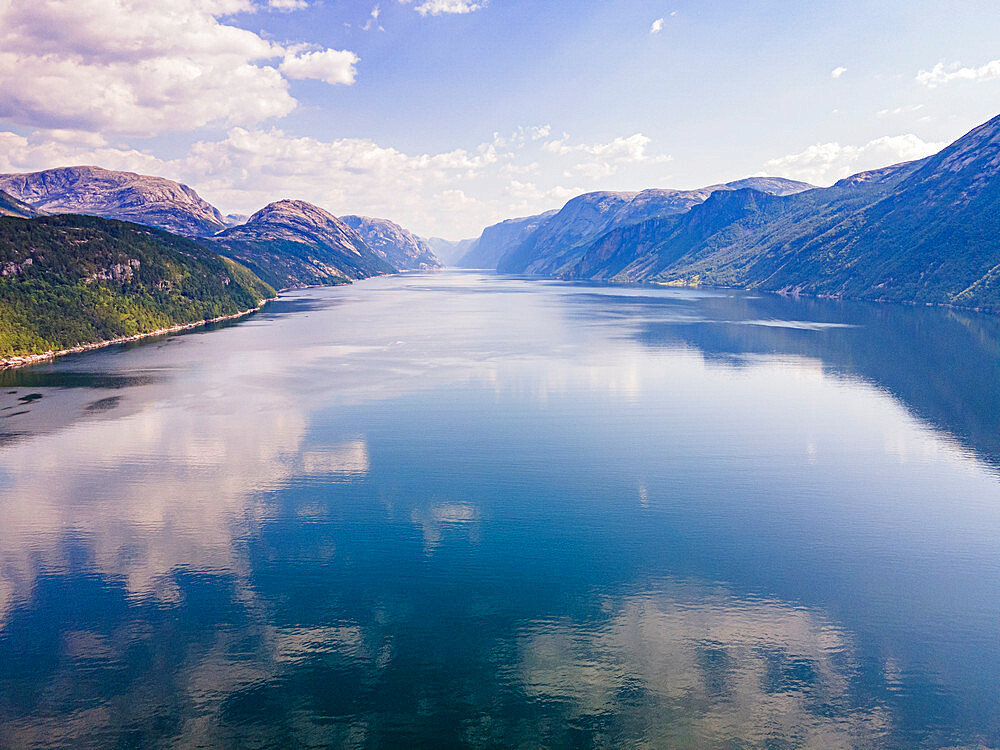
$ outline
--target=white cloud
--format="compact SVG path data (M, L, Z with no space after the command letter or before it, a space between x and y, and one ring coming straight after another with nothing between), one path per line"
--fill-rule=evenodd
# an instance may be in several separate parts
M766 164L769 174L798 179L818 185L827 185L852 174L901 162L923 158L943 149L946 143L925 142L914 134L879 137L861 146L843 145L835 142L812 145L801 152L770 160Z
M489 0L426 0L415 7L415 10L422 15L463 14L470 13L483 8L487 6ZM408 4L414 0L400 0L401 3Z
M338 214L352 213L387 217L427 236L473 236L487 225L511 216L526 215L560 207L568 198L589 190L609 188L608 175L639 187L662 178L655 166L671 157L649 153L650 139L640 134L615 138L605 143L574 143L568 135L549 141L550 125L521 127L468 149L411 154L364 139L350 138L327 140L290 134L278 128L231 128L223 138L195 142L183 156L167 160L150 153L110 142L93 133L61 130L37 131L30 136L0 132L0 172L27 172L59 166L87 164L162 176L189 184L226 213L250 213L283 196L307 200Z
M835 79L840 78L843 74L847 72L847 68L840 66L831 71L831 77Z
M281 11L291 11L304 9L308 7L308 3L307 0L268 0L267 4L269 8Z
M73 0L0 0L0 118L26 125L146 136L174 130L192 130L210 123L249 125L290 113L296 105L284 76L272 63L299 52L219 20L232 13L253 11L257 6L247 0ZM326 51L311 65L318 76L347 83L346 51Z
M663 28L665 19L661 17L653 21L651 25L649 33L653 35L657 34L661 32Z
M988 62L978 68L962 67L957 61L946 65L943 61L936 64L930 71L922 70L917 73L916 79L919 83L932 88L959 80L981 82L1000 78L1000 59Z
M615 174L624 165L642 163L663 163L673 159L668 155L649 155L646 150L652 139L640 133L629 136L619 136L606 143L584 144L572 144L568 135L564 134L562 138L545 142L541 148L548 153L563 156L579 154L589 157L578 161L564 171L564 175L579 174L594 180Z
M922 110L925 105L923 104L917 104L913 105L909 105L892 108L888 108L881 110L876 113L876 117L884 117L916 112Z
M316 51L297 54L290 54L285 57L278 70L290 79L318 79L330 84L353 84L356 77L356 65L359 61L358 56L351 51L327 49L323 51Z
M4 173L33 171L52 167L85 164L92 164L114 169L156 174L164 174L165 162L150 154L125 147L110 146L101 136L93 133L62 130L39 131L28 137L9 132L0 132L0 172Z
M362 28L362 30L368 31L373 29L377 29L384 32L384 30L379 21L381 14L381 10L379 5L375 5L371 11L368 19Z
M607 143L583 144L571 144L569 135L564 132L561 138L549 141L543 145L543 149L548 152L563 155L576 152L616 159L621 158L636 161L640 161L646 158L645 150L651 139L640 133L625 137L620 136Z

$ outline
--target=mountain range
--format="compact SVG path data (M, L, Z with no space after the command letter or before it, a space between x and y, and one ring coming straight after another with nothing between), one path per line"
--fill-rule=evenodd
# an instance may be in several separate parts
M217 251L244 264L271 285L281 288L322 284L340 284L377 275L394 273L397 269L368 246L359 234L330 213L304 201L282 200L270 204L252 215L246 223L228 229L206 240Z
M304 201L280 200L249 216L224 216L189 187L161 178L89 167L68 167L27 174L0 175L0 330L8 354L159 327L252 308L275 288L341 283L396 271L440 267L435 246L462 266L495 268L502 272L607 282L736 287L794 294L944 304L1000 311L1000 120L997 116L931 157L856 174L824 189L781 178L756 177L694 190L651 189L638 192L594 192L575 197L558 210L496 224L471 241L422 240L391 221L358 216L339 217Z
M247 264L278 289L315 284L336 284L396 271L436 268L442 265L428 243L389 220L348 215L344 222L323 209L301 201L277 201L249 217L237 214L223 215L188 186L160 177L115 171L89 166L57 168L33 173L0 175L0 191L6 191L0 202L0 214L26 218L40 213L93 215L151 226L200 240L204 245Z
M813 187L806 183L774 177L758 177L692 190L649 189L638 192L593 192L576 197L554 214L534 217L537 226L497 261L497 270L510 273L524 273L559 276L579 260L582 248L598 237L614 228L626 226L654 218L684 214L716 193L745 189L753 189L775 195L790 195Z
M556 214L506 222L487 228L460 265L494 260L498 271L572 279L737 287L798 294L958 305L999 310L1000 298L1000 117L993 118L931 157L853 175L825 189L773 178L754 178L693 191L644 191L640 193L590 193L572 199ZM492 249L481 258L476 256L480 242ZM534 228L519 235L514 229L534 223ZM494 243L496 235L517 238L504 243ZM497 259L496 244L504 251Z

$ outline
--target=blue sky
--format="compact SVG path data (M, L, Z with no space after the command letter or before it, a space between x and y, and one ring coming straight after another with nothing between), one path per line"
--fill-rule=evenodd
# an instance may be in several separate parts
M1000 23L995 2L713 2L462 0L173 0L8 0L0 5L0 171L24 171L76 163L92 163L179 178L226 211L249 212L284 196L307 199L338 214L359 213L389 217L427 236L470 237L495 220L554 208L586 190L699 186L756 174L776 174L827 184L846 174L930 153L1000 111Z

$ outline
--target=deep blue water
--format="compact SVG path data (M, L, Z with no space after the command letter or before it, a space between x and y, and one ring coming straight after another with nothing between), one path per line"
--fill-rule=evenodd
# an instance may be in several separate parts
M1000 318L950 310L789 299L716 291L600 287L447 272L372 280L348 288L300 290L243 323L77 356L0 377L0 746L7 747L957 747L1000 747Z

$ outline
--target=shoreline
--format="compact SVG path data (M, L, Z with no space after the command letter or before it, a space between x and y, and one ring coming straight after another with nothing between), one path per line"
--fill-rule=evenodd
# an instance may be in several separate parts
M820 293L812 293L789 290L776 290L735 286L667 282L651 280L643 281L619 281L604 279L571 278L536 274L502 274L493 269L468 269L450 266L451 270L484 271L500 276L529 279L546 280L607 287L706 290L743 292L749 294L772 295L788 299L811 299L835 302L845 302L859 304L896 305L918 307L940 308L992 316L1000 316L1000 308L991 306L980 306L964 305L946 302L924 301L878 297L867 297Z
M279 298L273 297L264 300L256 307L232 314L179 325L139 334L80 345L56 351L52 350L43 353L17 356L11 356L0 359L0 370L14 369L50 361L58 357L100 349L115 345L128 343L156 336L167 335L197 328L213 323L228 321L248 316L259 311L267 304Z

